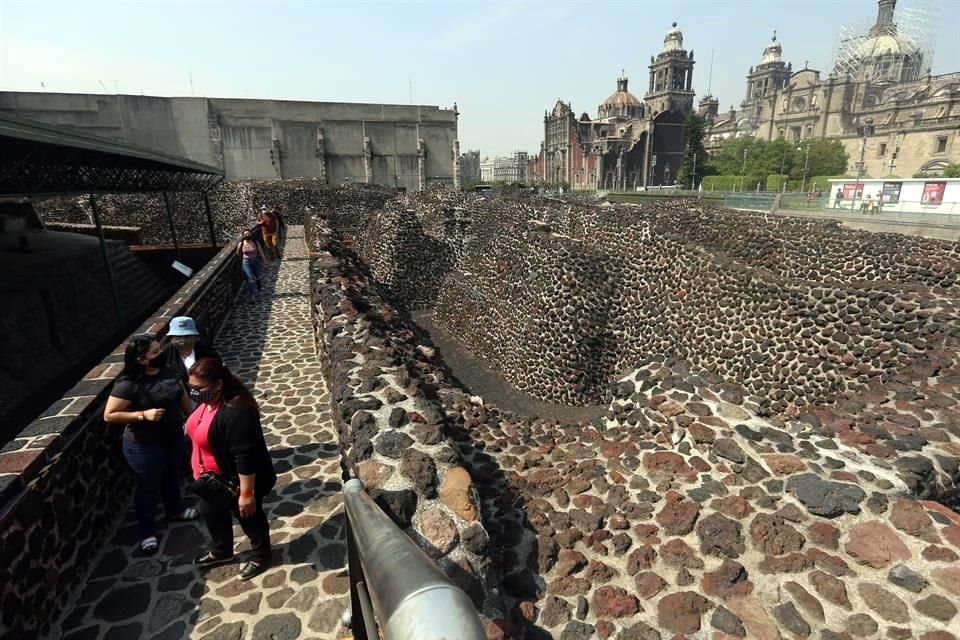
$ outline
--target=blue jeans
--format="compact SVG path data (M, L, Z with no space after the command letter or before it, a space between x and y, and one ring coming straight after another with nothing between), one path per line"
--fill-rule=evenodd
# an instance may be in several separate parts
M245 279L245 285L246 289L250 295L255 295L257 288L257 281L259 277L260 269L260 262L259 258L243 258L242 263L242 268Z
M156 534L156 511L158 495L163 500L166 515L168 519L178 515L184 510L179 483L184 444L182 436L167 444L145 444L125 439L122 444L124 456L134 472L136 481L135 492L135 506L142 539Z

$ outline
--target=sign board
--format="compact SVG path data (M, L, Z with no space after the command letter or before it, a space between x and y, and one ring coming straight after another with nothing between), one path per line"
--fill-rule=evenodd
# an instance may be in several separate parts
M178 261L174 261L172 264L173 268L188 278L191 277L194 271L188 266Z
M903 182L884 182L882 186L882 202L888 204L898 204Z
M862 198L864 184L862 183L844 183L842 188L843 194L843 198L847 200L857 198Z
M946 186L946 182L925 182L920 204L929 205L938 205L942 203Z

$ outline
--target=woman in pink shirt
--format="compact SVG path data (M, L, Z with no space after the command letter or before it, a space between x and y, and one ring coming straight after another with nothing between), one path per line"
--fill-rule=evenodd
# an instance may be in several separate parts
M211 539L210 551L194 559L196 564L206 567L227 563L233 561L233 517L237 518L251 545L250 559L240 567L239 578L247 580L261 573L270 565L271 553L268 521L263 509L263 500L276 483L276 474L264 439L258 406L248 389L216 358L202 358L191 367L188 374L189 392L197 407L187 420L186 431L193 444L191 464L194 477L198 478L205 470L217 473L239 490L236 502L229 506L218 505L201 498L199 510L206 522Z

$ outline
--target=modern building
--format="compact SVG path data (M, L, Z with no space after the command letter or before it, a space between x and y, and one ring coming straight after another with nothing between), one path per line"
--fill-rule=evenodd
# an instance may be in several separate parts
M578 119L569 103L558 100L552 110L544 113L544 138L538 159L530 164L535 179L552 183L567 183L572 189L633 189L649 185L673 184L683 157L683 124L693 109L694 94L693 81L694 53L683 48L683 35L675 22L666 35L661 51L650 59L647 90L642 101L628 91L628 79L623 75L617 80L615 92L599 105L596 120L584 112Z
M526 183L528 180L528 165L529 157L527 152L517 151L512 156L498 157L494 160L494 170L493 168L494 181L508 183Z
M805 67L795 71L792 64L783 60L781 44L775 36L762 52L760 63L748 71L745 98L738 109L719 114L719 99L709 95L699 101L699 111L708 121L705 144L709 152L731 137L752 136L767 140L784 139L800 143L809 138L835 138L842 141L851 159L847 170L880 178L893 175L910 176L918 172L937 174L948 164L960 161L960 72L933 76L921 43L902 35L895 20L896 0L879 0L876 21L868 31L843 38L834 68L825 79L819 71Z
M432 185L458 186L459 146L457 139L458 110L432 106L340 103L269 100L14 92L0 92L0 113L63 126L117 141L130 143L224 169L228 179L259 178L313 178L329 184L368 183L400 187L413 191Z

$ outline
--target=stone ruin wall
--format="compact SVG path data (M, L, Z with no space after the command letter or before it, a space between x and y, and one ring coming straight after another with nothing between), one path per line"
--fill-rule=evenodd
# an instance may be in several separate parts
M604 384L586 380L587 369L576 364L579 358L599 367L608 379L654 357L684 361L715 372L757 394L769 388L768 405L773 410L828 400L851 385L917 364L957 345L955 277L960 267L960 255L953 243L885 237L891 252L924 257L910 261L937 265L937 271L908 264L895 268L885 252L881 262L860 256L858 273L884 272L892 280L909 284L901 291L879 282L824 277L825 282L785 277L656 233L657 227L674 226L668 214L649 217L620 208L611 213L584 212L581 238L567 236L572 224L531 221L503 229L490 242L468 240L462 270L470 275L453 274L445 281L433 312L435 321L500 370L511 383L536 397L557 402L594 402L608 400ZM746 253L742 239L716 222L704 234L725 240L732 253ZM827 259L841 274L856 248ZM539 276L559 263L565 271L541 281ZM806 241L799 233L786 242ZM532 348L511 355L525 344ZM905 338L894 331L905 327Z
M391 429L385 406L344 405L356 396L346 388L393 395L398 380L386 365L400 362L441 415L422 413L426 424L437 424L473 482L488 543L483 552L506 600L502 615L487 622L490 638L705 638L874 637L954 640L960 593L960 515L929 498L943 498L942 489L960 479L960 376L953 338L937 327L908 339L931 349L912 366L859 380L831 406L791 407L778 416L748 387L682 361L650 362L614 379L606 415L589 422L572 423L515 415L451 385L426 336L401 320L361 263L345 269L352 257L325 231L316 234L331 239L314 257L312 273L320 341L329 375L341 377L332 386L337 416L348 407L345 448L368 483L397 482L396 458L385 457L363 437L373 414L379 434L412 428ZM593 233L591 242L551 235L577 231L568 221L537 214L538 221L499 235L466 236L464 266L448 274L434 311L453 280L484 278L480 260L469 263L473 244L496 246L510 237L537 247L524 258L485 249L485 260L518 271L540 265L547 279L577 257L588 274L616 243L616 234ZM732 260L668 242L657 258L655 275L669 273L669 259L690 261L661 290L707 275L706 287L740 285L745 301L789 284L813 306L837 303L811 297L814 285L783 280ZM903 310L888 310L883 331L893 334L898 322L914 322ZM949 322L947 301L937 300L929 322ZM419 434L411 431L407 449L424 450ZM642 237L652 226L640 221L629 237ZM472 294L506 290L509 277L501 289L477 287ZM490 223L472 212L473 229ZM822 291L848 292L848 286L830 285ZM626 252L617 258L628 267L633 256ZM915 296L934 295L920 286ZM498 223L519 218L505 213Z
M370 209L381 206L397 194L397 190L373 185L354 185L344 188L331 188L313 180L238 180L223 182L208 193L217 241L223 243L234 239L241 229L253 227L260 205L278 205L286 223L296 225L304 223L304 212L311 209L326 212L337 228L355 228L361 225ZM171 244L172 240L163 195L155 194L105 194L97 197L102 224L110 226L139 227L143 233L143 242L147 244ZM177 237L180 243L209 243L210 235L202 193L170 193L171 206ZM89 196L51 198L35 202L35 207L45 222L58 222L74 224L94 224Z
M432 350L419 345L412 332L382 295L366 267L342 243L325 218L311 220L311 285L314 326L318 351L331 392L332 413L340 438L341 459L345 477L360 478L372 497L471 598L479 611L490 619L502 615L496 580L488 556L489 539L479 507L476 489L450 433L436 390L443 380Z

